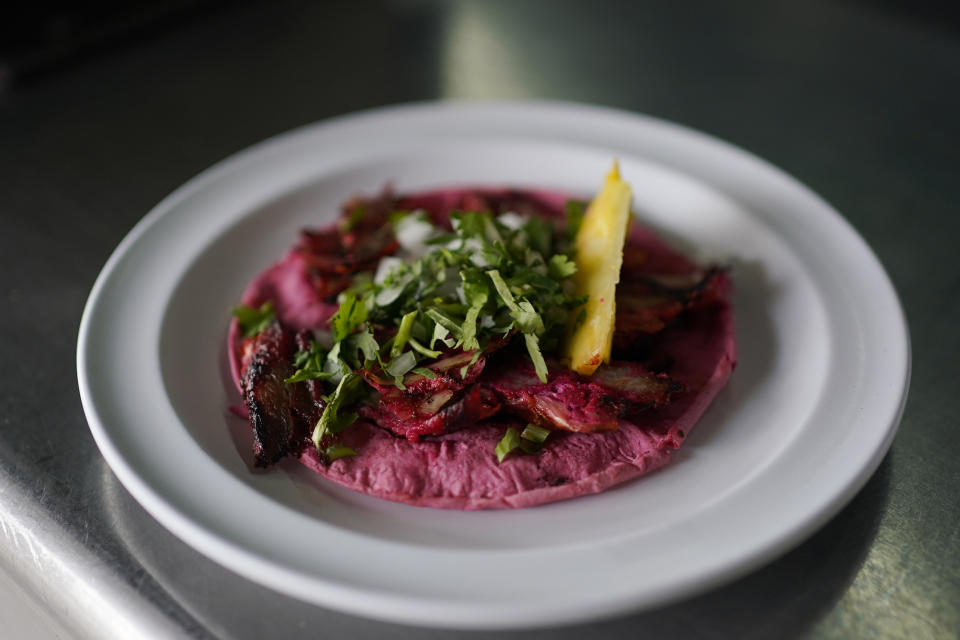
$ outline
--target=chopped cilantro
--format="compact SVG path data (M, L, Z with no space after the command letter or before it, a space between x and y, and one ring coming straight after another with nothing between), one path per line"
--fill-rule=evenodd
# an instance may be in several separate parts
M336 434L341 432L352 424L359 415L355 413L341 413L341 409L352 404L363 390L362 378L356 374L351 372L344 375L331 395L327 397L327 404L312 433L312 440L319 451L321 443L328 434Z
M452 355L450 351L472 354L469 361L458 366L460 377L465 379L491 342L522 336L524 345L539 380L548 381L548 370L544 354L560 345L571 316L586 300L570 296L568 280L577 270L569 255L571 239L585 208L582 203L567 203L567 226L557 231L546 221L507 213L498 218L478 211L451 211L452 234L432 225L422 212L399 212L389 220L394 228L409 227L409 244L423 249L408 261L385 257L375 273L358 273L352 286L341 295L338 309L329 322L333 340L328 350L315 343L295 356L295 373L285 380L291 384L308 380L321 380L327 387L326 405L311 435L319 453L328 462L353 452L335 441L336 436L358 418L352 410L367 388L361 373L366 370L404 389L407 376L437 377L430 367L432 361ZM529 425L522 435L510 428L496 449L499 460L518 447L529 453L539 449L545 436ZM272 317L272 305L235 312L245 331L260 331ZM347 231L362 220L363 211L351 210L341 228Z
M409 337L408 342L412 349L429 358L438 358L442 353L442 352L426 348L418 341L412 337Z
M331 319L331 327L333 331L335 340L342 341L367 320L367 308L363 300L357 298L355 293L351 290L347 290L344 295L344 299L340 304L338 310Z
M264 330L275 317L275 313L272 301L267 301L257 309L241 304L233 308L232 314L237 320L243 332L244 336L248 338L256 336Z
M324 453L328 462L332 462L338 459L346 457L352 457L357 455L356 451L350 447L340 444L335 444L325 449Z
M495 454L501 464L507 455L520 446L520 436L515 427L509 427L503 437L498 443L495 448Z
M418 314L418 310L413 310L402 317L400 324L391 349L391 357L395 358L401 354L411 336L414 322Z
M529 424L519 433L516 428L510 426L495 448L495 453L498 459L501 464L507 455L517 449L528 454L534 454L539 453L551 430L533 424Z
M393 377L403 376L410 371L416 366L417 360L413 352L407 351L392 360L383 367L385 373Z
M297 353L294 359L294 365L297 369L294 374L283 381L286 383L291 383L300 382L308 380L324 380L332 377L335 373L324 370L326 354L320 345L315 342L311 342L310 350L302 350Z
M568 243L572 243L578 232L582 223L587 207L587 202L576 200L568 200L565 204L566 225L564 229L564 236Z
M564 254L557 254L552 256L548 265L550 277L558 280L564 278L570 277L576 273L577 269L576 263Z

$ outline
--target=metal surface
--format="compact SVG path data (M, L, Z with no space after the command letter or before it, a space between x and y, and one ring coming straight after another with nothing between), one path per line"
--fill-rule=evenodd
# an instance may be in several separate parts
M65 626L87 637L331 637L335 638L580 637L588 630L604 637L957 637L960 633L960 444L957 365L960 267L955 259L960 162L960 38L947 23L921 22L864 4L821 3L673 6L632 3L482 2L441 3L400 0L383 4L239 4L0 95L0 291L5 302L0 345L0 562ZM89 436L76 391L74 350L81 307L100 267L129 228L164 195L213 162L262 138L327 116L388 103L443 97L542 97L608 104L681 122L741 145L793 174L838 207L874 248L900 292L912 330L914 367L911 395L892 451L863 491L826 527L788 555L734 584L660 610L574 628L495 634L415 629L364 620L299 603L236 577L188 548L148 517L116 481Z

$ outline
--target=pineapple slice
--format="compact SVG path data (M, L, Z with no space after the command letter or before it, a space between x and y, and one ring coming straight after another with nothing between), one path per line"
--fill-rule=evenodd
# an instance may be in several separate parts
M576 238L576 261L578 269L573 278L577 295L589 295L584 308L585 317L569 335L565 354L570 360L570 368L580 374L591 375L602 362L609 362L615 323L615 289L619 280L627 229L630 217L631 186L621 179L618 165L615 161L602 188L588 207Z

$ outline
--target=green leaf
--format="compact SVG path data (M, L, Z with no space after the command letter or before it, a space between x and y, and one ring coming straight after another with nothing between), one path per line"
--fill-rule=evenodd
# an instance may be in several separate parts
M526 300L522 300L517 304L518 310L513 315L518 327L523 333L539 335L543 333L545 329L543 321L530 302Z
M516 303L513 295L508 285L501 275L498 270L490 270L486 272L493 283L497 292L504 303L511 312L519 312L519 308Z
M326 359L326 355L320 345L314 341L312 341L309 349L298 351L295 356L293 364L297 368L294 374L284 380L284 382L289 384L309 380L324 380L333 377L336 373L325 369Z
M442 325L447 331L459 340L462 338L462 330L460 324L436 308L431 307L425 310L425 314L435 321L438 325Z
M403 350L407 342L411 337L414 322L418 314L417 309L404 315L397 332L390 352L391 358L397 357Z
M357 455L356 451L350 447L340 444L335 444L324 450L324 455L329 462L332 462L338 459L346 457L352 457Z
M480 348L479 342L477 338L477 322L481 309L480 307L471 307L467 312L463 325L462 342L462 346L463 350L476 350Z
M362 325L366 320L367 316L366 306L363 301L357 298L356 293L351 290L347 290L344 295L344 299L339 306L337 311L331 319L331 327L336 341L343 340Z
M425 241L425 245L446 245L458 239L459 236L455 233L445 233L429 239Z
M352 412L350 413L339 413L332 418L327 428L330 433L339 434L354 423L359 417L357 413Z
M290 384L310 380L324 380L332 378L335 374L332 372L313 370L299 369L291 376L284 379L284 382Z
M522 433L521 431L520 437L529 441L535 442L540 444L544 443L551 432L549 429L530 423L524 429Z
M372 331L368 330L357 334L351 337L356 341L356 346L363 354L366 361L376 361L379 353L379 345L374 337Z
M240 304L232 309L232 314L237 320L243 332L244 337L254 337L263 331L275 317L274 305L271 301L267 301L257 309L252 308L244 304Z
M433 333L430 342L430 347L432 350L438 340L444 343L448 347L453 345L447 341L447 337L449 334L449 330L445 328L441 323L435 324Z
M478 350L474 352L473 356L469 362L461 368L459 372L461 379L466 379L468 373L471 367L478 362L482 354L483 353Z
M351 369L358 369L364 366L368 362L378 361L379 355L379 346L370 329L350 335L335 346L339 346L339 357L345 361ZM357 357L358 352L362 353L363 359ZM334 352L332 349L329 358Z
M349 405L357 399L358 393L363 390L363 379L352 371L343 376L334 391L327 399L327 404L312 433L312 440L319 452L321 442L328 433L339 433L352 424L358 417L356 413L348 413L341 415L340 411L343 406Z
M472 238L480 238L484 236L485 227L484 218L486 217L483 213L474 211L456 211L450 213L451 222L455 232L461 239Z
M427 368L423 367L415 367L412 372L423 376L431 380L436 378L437 374L433 371Z
M522 227L523 231L527 234L529 245L542 256L549 255L552 243L553 229L546 221L538 217L531 217Z
M384 366L384 372L393 377L399 377L404 375L410 371L415 367L417 362L416 357L413 352L407 351L392 360Z
M547 383L548 369L539 347L539 340L537 336L532 334L524 334L525 343L531 359L534 365L537 376L543 383Z
M511 315L515 320L520 331L526 334L540 334L544 332L545 327L539 315L529 301L523 300L517 303L506 282L497 270L492 270L487 272L501 298L509 310Z
M520 446L520 437L517 431L514 427L509 427L503 437L498 443L495 448L495 453L501 464L507 455Z
M408 344L416 351L429 358L437 358L443 353L439 351L429 349L424 346L418 341L411 336L408 340Z
M567 278L573 275L577 271L577 267L576 263L563 254L556 254L551 257L548 264L550 276L555 280L559 280Z
M312 359L312 355L310 350L301 350L297 352L294 358L293 365L294 367L299 368L303 367Z

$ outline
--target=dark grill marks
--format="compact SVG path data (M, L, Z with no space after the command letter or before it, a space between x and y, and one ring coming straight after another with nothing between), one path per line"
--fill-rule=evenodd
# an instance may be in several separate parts
M381 393L374 405L362 408L360 412L363 417L416 443L422 435L436 435L453 431L493 415L500 409L500 404L495 394L474 384L484 369L486 359L481 357L471 365L473 352L452 352L429 366L436 376L429 378L413 372L404 377L404 390L399 389L392 382L367 370L361 372L369 384ZM465 377L460 377L464 366L469 366Z
M325 300L331 301L352 282L353 275L358 272L375 270L380 259L395 252L399 247L388 219L395 206L395 200L390 191L386 190L378 196L371 199L355 198L344 205L344 214L338 224L319 230L306 229L302 231L295 250L303 255L312 284L318 295Z
M723 269L713 268L706 271L687 274L677 274L625 273L617 290L616 329L614 339L614 348L625 350L640 337L661 331L685 311L705 305L722 298L727 276Z
M430 194L399 197L396 203L399 209L407 210L424 209L434 223L449 228L449 212L454 211L481 211L499 214L510 212L522 215L537 216L547 219L557 219L560 215L555 206L533 193L517 190L479 190L466 191L452 198Z
M454 431L474 424L497 413L501 406L496 394L477 383L457 392L443 391L432 397L443 401L439 408L431 407L425 410L424 404L431 402L431 397L418 397L402 392L383 394L375 406L361 407L360 413L364 418L413 442L419 441L422 436L437 435Z
M297 346L294 334L282 328L278 322L273 322L253 340L251 356L241 380L244 402L248 410L254 437L253 447L256 467L267 467L286 455L299 453L307 439L310 424L319 418L318 406L306 384L287 385L283 380L292 373L292 360Z
M620 417L652 408L658 408L667 404L680 387L666 375L650 373L635 363L612 362L599 368L593 377L585 377L564 368L560 363L550 362L550 375L546 384L540 382L532 368L527 365L509 368L500 368L483 379L483 383L497 392L507 410L529 421L549 428L582 433L618 429Z
M311 432L326 404L323 398L325 394L322 384L319 380L308 380L303 382L286 385L293 398L293 408L299 423L307 434ZM314 335L309 331L304 330L297 332L295 337L296 351L310 351ZM291 363L290 369L292 373L293 368Z

